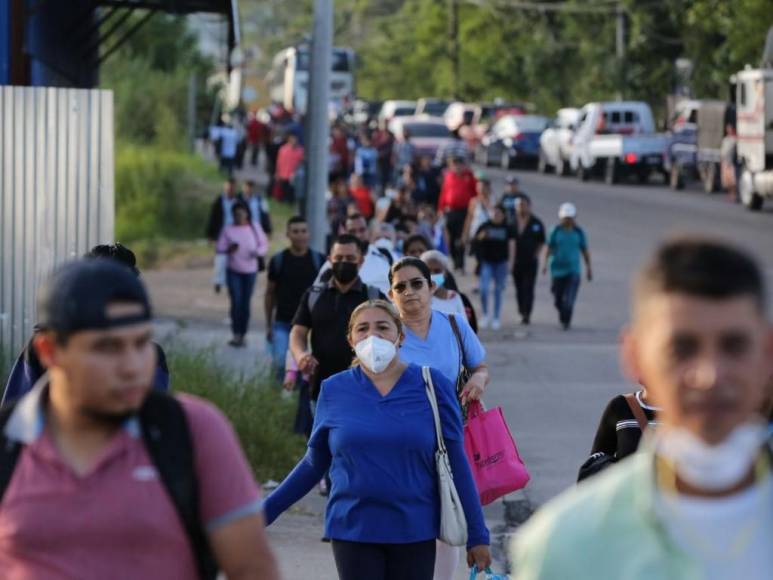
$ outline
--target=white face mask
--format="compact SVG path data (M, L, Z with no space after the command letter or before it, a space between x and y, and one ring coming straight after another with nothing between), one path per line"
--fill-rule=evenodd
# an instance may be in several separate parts
M397 349L395 344L389 341L374 335L372 335L357 343L354 350L359 361L372 372L377 374L383 372L389 365L395 357L397 353Z
M757 423L746 423L735 428L724 441L716 445L709 445L695 435L683 428L664 429L657 434L656 448L659 455L672 463L679 477L691 485L707 491L720 491L728 489L738 483L747 475L758 455L767 435L767 431L764 425Z

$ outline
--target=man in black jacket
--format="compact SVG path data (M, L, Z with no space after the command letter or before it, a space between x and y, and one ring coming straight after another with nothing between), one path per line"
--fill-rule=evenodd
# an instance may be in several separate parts
M224 184L223 193L219 195L213 202L205 234L208 240L212 242L216 242L224 226L229 225L232 221L232 206L237 199L236 192L236 180L233 178L228 178Z

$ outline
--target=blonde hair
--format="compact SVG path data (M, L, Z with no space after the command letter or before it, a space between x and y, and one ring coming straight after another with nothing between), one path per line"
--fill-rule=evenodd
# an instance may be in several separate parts
M366 310L377 308L387 313L394 323L398 331L399 336L403 336L403 323L396 309L389 301L382 299L373 299L362 303L354 309L350 317L347 330L347 339L350 339L355 322L359 315ZM358 366L359 361L355 355L351 367Z

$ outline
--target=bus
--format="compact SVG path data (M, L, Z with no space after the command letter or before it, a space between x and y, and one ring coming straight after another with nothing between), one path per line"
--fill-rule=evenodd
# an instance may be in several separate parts
M288 110L301 113L306 112L309 83L310 53L308 45L302 45L284 49L277 54L273 60L272 68L267 77L270 97L273 102L282 104ZM330 98L332 105L340 107L344 101L351 101L354 97L354 53L353 49L334 47L332 55Z

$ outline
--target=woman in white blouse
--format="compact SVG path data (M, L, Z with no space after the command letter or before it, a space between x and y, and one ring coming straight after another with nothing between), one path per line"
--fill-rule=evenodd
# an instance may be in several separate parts
M448 258L441 252L437 250L430 250L423 253L420 258L429 268L432 275L432 279L437 286L432 298L431 309L448 314L458 314L466 318L466 313L462 299L458 292L453 291L446 288L444 286L448 268Z

